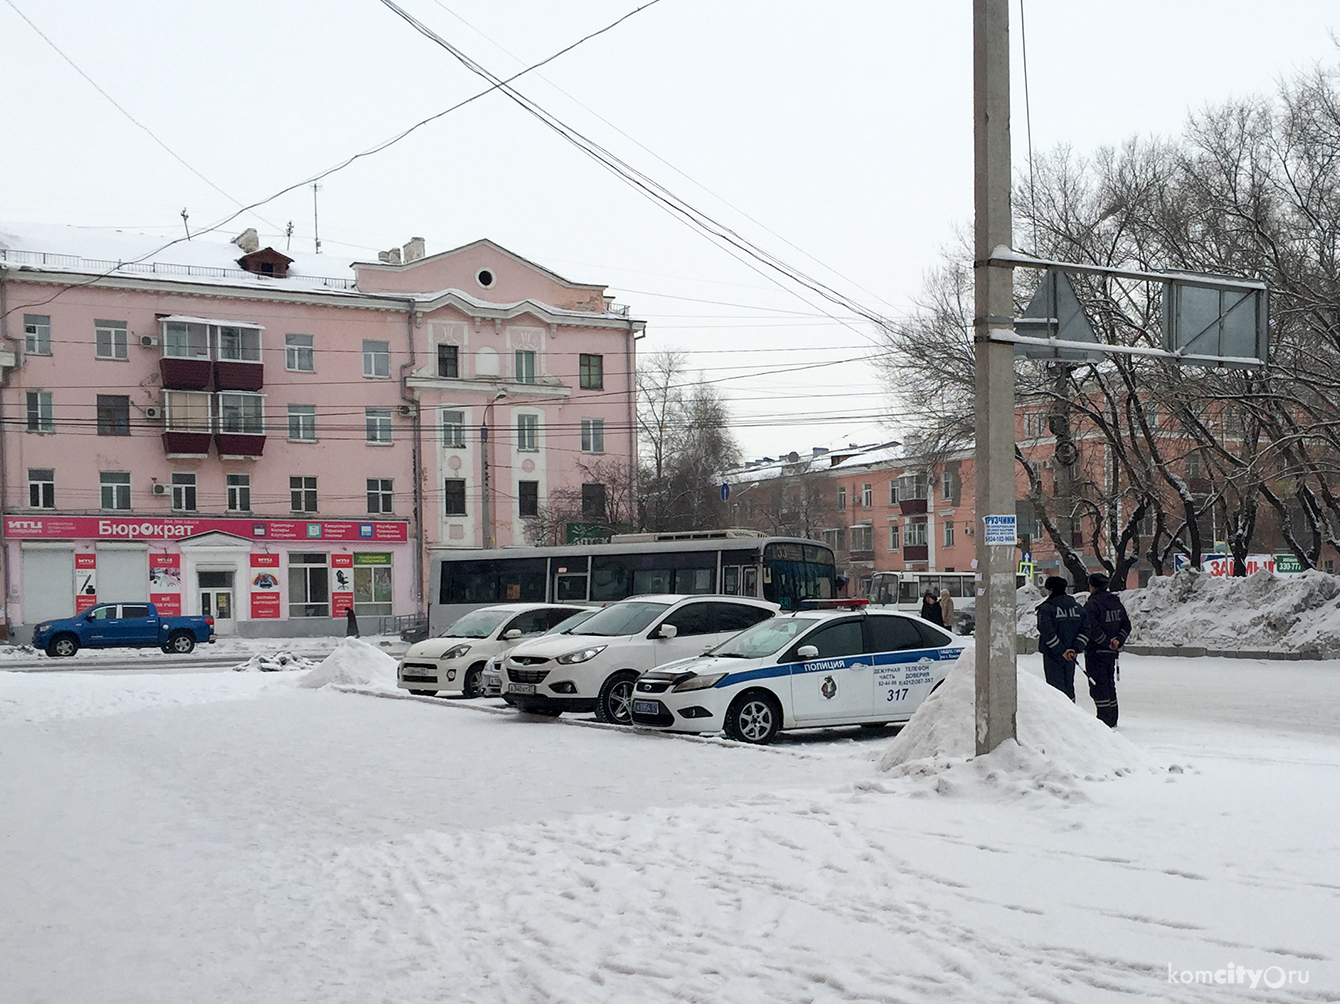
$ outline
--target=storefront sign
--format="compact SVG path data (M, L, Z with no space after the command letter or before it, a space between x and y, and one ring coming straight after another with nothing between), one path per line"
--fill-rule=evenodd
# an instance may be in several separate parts
M97 603L96 592L96 553L77 553L74 557L75 614L85 612Z
M307 521L138 517L115 518L72 516L26 516L5 516L5 532L8 538L25 539L162 540L178 540L210 532L222 532L252 539L283 541L316 540L339 542L369 541L394 543L408 541L408 525L404 522Z
M149 598L162 616L180 616L182 611L182 586L179 554L153 553L149 557Z
M332 580L331 591L332 616L337 618L346 617L353 604L353 575L354 555L347 553L335 553L331 555Z
M392 564L391 554L383 552L375 553L365 553L355 553L353 556L353 564L356 566L366 566L371 565L388 566Z
M280 615L280 599L279 582L277 570L280 563L278 554L264 553L252 553L250 557L250 615L252 619L278 619Z

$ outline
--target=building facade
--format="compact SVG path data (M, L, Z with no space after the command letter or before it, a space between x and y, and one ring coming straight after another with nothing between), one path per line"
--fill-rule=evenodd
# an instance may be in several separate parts
M51 227L29 238L0 234L0 368L0 464L6 621L17 638L41 620L70 615L95 602L151 598L167 611L214 616L220 633L298 635L340 632L351 607L369 631L388 618L423 611L427 549L524 543L527 525L554 491L582 491L582 457L633 461L635 342L643 326L604 296L604 287L572 283L486 240L427 258L418 239L374 262L345 265L326 256L297 256L259 247L252 231L230 244L195 241L146 257L143 240L110 234L90 248L87 233Z

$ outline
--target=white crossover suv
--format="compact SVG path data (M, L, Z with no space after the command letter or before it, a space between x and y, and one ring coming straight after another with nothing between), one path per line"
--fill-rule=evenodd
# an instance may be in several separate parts
M798 611L763 622L720 645L702 657L641 675L634 686L631 717L636 725L689 733L724 732L728 737L750 743L767 743L782 729L858 724L873 726L906 721L944 677L967 643L914 615L885 609L864 609L862 601L826 601L845 607Z
M776 616L778 605L761 600L715 595L642 595L612 604L566 632L528 641L509 652L503 665L503 693L524 713L555 716L563 712L594 712L600 721L629 725L634 680L642 673L672 661L698 655L747 628Z
M504 696L508 703L515 703L512 699L503 695L502 666L508 652L504 651L492 656L485 665L482 676L482 697L495 697ZM602 607L588 607L583 609L558 623L541 637L563 633L588 619L599 611ZM524 641L519 644L528 644Z
M440 637L421 641L410 647L399 662L397 676L398 687L417 695L432 695L444 690L473 698L482 695L482 671L490 657L506 651L527 637L537 637L583 609L577 606L533 603L529 604L504 604L479 608L461 617Z

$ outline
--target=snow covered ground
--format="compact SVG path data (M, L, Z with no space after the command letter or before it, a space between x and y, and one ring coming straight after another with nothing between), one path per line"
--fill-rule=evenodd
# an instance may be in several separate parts
M1019 784L1019 763L977 773L972 784L941 784L943 773L880 770L894 736L843 730L796 734L763 749L568 722L523 719L496 703L386 698L383 664L369 657L360 673L346 648L325 670L368 691L300 687L304 673L0 673L0 999L19 1002L553 1002L1102 1001L1326 1001L1340 995L1340 664L1123 657L1121 738L1143 765L1129 774L1050 787ZM1182 984L1200 973L1242 982Z

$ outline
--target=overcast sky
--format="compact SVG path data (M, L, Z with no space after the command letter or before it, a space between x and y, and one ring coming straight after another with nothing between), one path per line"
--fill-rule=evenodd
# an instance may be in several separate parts
M529 97L690 203L883 315L903 315L939 254L971 220L971 4L885 0L662 0L515 84ZM197 229L338 163L482 89L482 81L376 0L294 0L268 5L180 0L0 0L0 48L5 58L5 152L0 164L0 221L112 226L177 237L184 206ZM354 260L422 235L431 254L485 236L576 281L602 283L650 324L642 352L676 347L729 397L747 457L878 438L880 415L899 425L866 360L873 331L845 311L747 267L642 197L502 95L494 92L323 181L319 195L322 252ZM1338 65L1336 0L1086 3L1028 0L1024 6L1034 149L1065 143L1084 153L1131 136L1176 133L1190 112L1231 97L1272 92L1280 79L1318 64ZM639 7L639 0L400 0L403 6L488 68L507 76ZM312 190L300 187L222 229L225 240L251 224L280 249L290 219L297 249L313 247ZM1011 3L1015 165L1024 166L1026 150L1018 1ZM20 18L16 6L81 70L207 182L135 126Z

